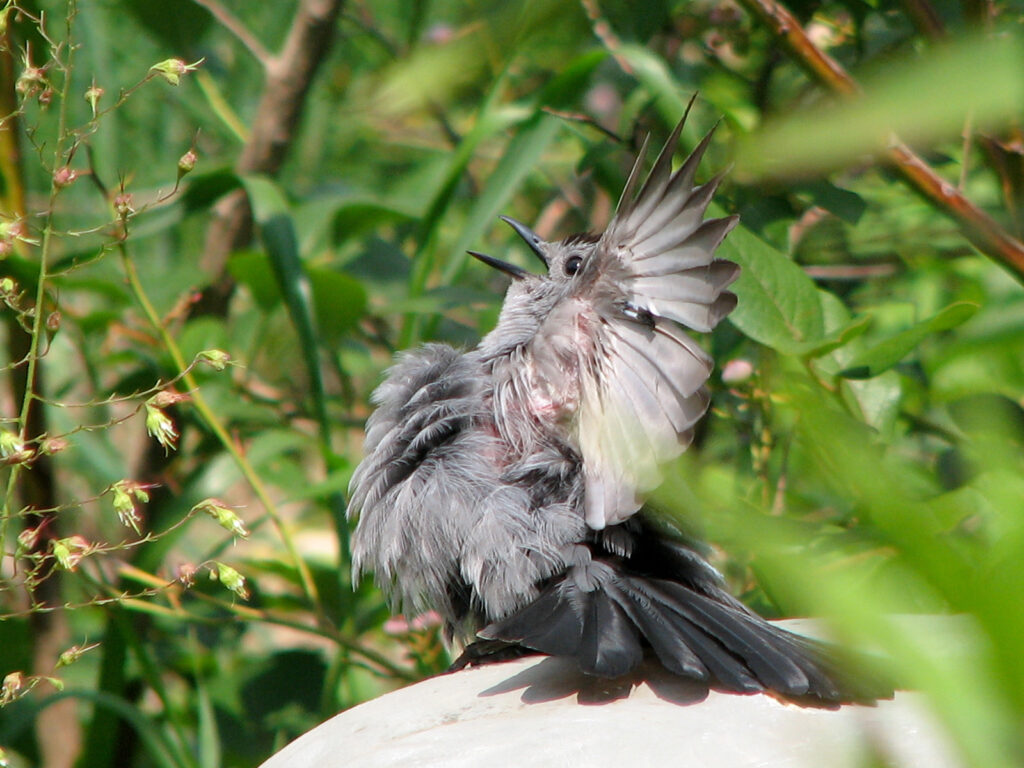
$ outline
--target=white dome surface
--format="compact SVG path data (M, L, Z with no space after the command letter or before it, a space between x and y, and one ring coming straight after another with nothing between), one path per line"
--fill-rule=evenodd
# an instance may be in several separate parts
M635 766L692 766L703 768L853 768L866 765L891 765L903 768L953 768L961 764L928 711L923 695L904 691L874 706L852 705L830 710L785 703L765 694L741 695L710 690L704 685L677 677L652 664L643 669L645 681L634 686L583 677L571 660L531 657L439 676L377 698L335 716L296 740L263 764L262 768L347 768L363 766L378 768L573 766L628 768Z

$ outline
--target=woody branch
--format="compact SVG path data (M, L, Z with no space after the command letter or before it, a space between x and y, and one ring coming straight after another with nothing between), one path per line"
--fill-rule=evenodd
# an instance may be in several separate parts
M944 179L908 146L894 135L885 152L886 159L896 168L907 183L939 210L957 222L967 239L981 252L1001 264L1019 280L1024 283L1024 244L1004 230L998 223L961 193L954 184ZM836 93L848 97L860 92L860 86L840 64L814 44L800 23L785 6L774 0L739 0L740 4L772 31L787 51L809 76Z

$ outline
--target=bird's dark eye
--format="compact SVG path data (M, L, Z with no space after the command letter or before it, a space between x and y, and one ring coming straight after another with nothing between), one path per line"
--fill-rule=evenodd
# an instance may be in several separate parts
M572 256L565 261L564 268L566 275L571 276L575 275L579 270L582 264L583 259L579 256Z

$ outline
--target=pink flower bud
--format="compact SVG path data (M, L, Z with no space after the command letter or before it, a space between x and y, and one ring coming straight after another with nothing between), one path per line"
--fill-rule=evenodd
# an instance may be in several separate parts
M722 381L728 384L736 384L741 383L749 379L754 373L754 368L751 362L743 359L738 359L727 362L723 368L721 376Z
M53 182L58 188L62 188L68 186L78 178L78 172L68 166L64 166L56 170L53 175Z

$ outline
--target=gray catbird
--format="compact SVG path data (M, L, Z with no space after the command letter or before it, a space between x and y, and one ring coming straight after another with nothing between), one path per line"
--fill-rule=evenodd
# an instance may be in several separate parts
M708 134L674 174L670 162L684 123L680 121L641 187L642 149L611 221L603 235L579 234L546 243L527 226L503 216L548 269L540 275L482 254L471 254L512 277L497 326L470 352L435 343L402 354L372 398L377 407L367 423L366 456L352 477L350 515L360 518L353 539L354 573L371 569L396 604L408 611L437 609L451 633L472 639L457 666L530 651L575 658L584 673L611 678L631 672L648 652L671 672L743 692L769 689L788 696L834 701L856 698L822 646L770 625L726 592L720 575L696 552L643 509L643 496L660 482L659 467L685 450L710 402L704 386L714 363L682 327L708 333L737 303L727 288L738 276L739 266L713 255L738 218L702 219L721 177L696 186L696 169L712 135Z

